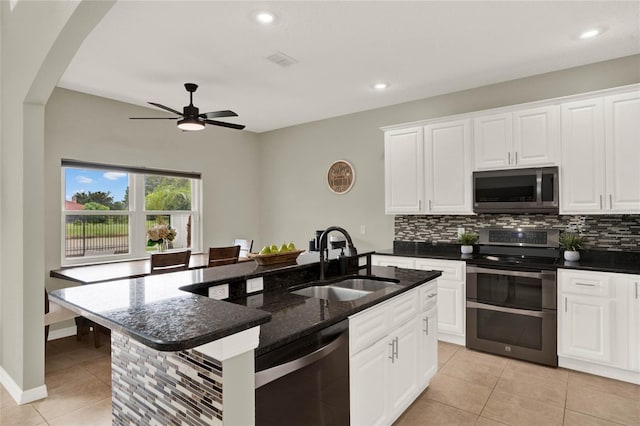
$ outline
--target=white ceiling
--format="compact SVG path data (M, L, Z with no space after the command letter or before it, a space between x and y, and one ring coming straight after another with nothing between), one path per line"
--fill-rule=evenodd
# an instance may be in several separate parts
M62 87L140 105L152 100L181 111L189 99L182 83L194 82L200 85L193 102L203 112L231 108L240 116L224 120L247 125L247 130L260 132L537 74L640 53L640 1L471 1L352 1L285 2L205 1L134 1L120 0L87 38L58 85ZM252 18L254 12L267 8L278 16L273 26L258 25ZM283 68L265 59L278 51L297 59L296 64ZM581 41L578 34L593 27L604 28L602 36ZM390 86L385 92L374 91L370 85L379 81L389 82ZM175 125L170 121L140 121L140 126ZM148 116L162 116L167 114L157 109Z

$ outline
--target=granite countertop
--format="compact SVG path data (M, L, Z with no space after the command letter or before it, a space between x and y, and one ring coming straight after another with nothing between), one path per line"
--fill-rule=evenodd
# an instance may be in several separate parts
M260 294L250 295L232 300L233 303L245 306L252 306L271 314L271 321L261 326L260 342L255 354L258 356L299 338L336 323L356 313L418 286L441 275L441 271L422 271L387 267L371 266L371 276L396 280L397 284L391 286L355 300L342 302L329 302L319 299L296 295L291 293L286 289Z
M317 253L304 253L293 263L281 265L258 266L254 261L231 265L170 273L77 286L52 291L48 295L61 305L101 325L128 335L150 347L162 351L176 351L192 348L262 324L259 352L333 324L354 313L439 276L441 272L397 270L393 268L374 267L375 275L398 280L398 284L355 301L334 303L329 307L320 300L290 294L286 289L288 276L292 279L291 284L300 285L299 277L317 276L318 260ZM270 277L284 284L274 290L245 297L244 288L239 283L257 276ZM212 299L205 296L208 287L230 282L231 297L241 296L231 303ZM235 292L242 287L240 294Z
M212 299L196 294L196 290L237 280L306 268L318 262L317 254L304 254L291 264L260 266L252 261L217 267L191 270L83 285L51 291L49 295L61 305L99 324L131 336L149 347L163 351L174 351L192 348L268 322L271 315L266 312Z
M180 289L188 277L175 277L179 274L186 275L187 271L130 279L72 287L53 291L48 294L61 305L101 325L131 336L142 343L154 349L162 351L176 351L192 348L268 322L270 318L269 313L255 309L251 309L191 293Z
M580 250L581 258L579 262L569 262L559 257L553 267L561 268L634 274L640 274L640 251L627 251L589 250ZM470 255L461 255L459 244L434 244L426 242L416 242L394 241L394 249L378 250L375 254L395 256L418 257L464 261L470 264L487 264L476 251Z

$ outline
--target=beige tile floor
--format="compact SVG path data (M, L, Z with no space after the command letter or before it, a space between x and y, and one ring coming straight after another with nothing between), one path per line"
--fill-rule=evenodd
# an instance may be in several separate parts
M439 341L439 370L430 385L398 420L395 426L432 425L528 425L543 426L562 425L573 426L640 425L640 386L564 369L551 368L477 352Z
M396 426L429 425L534 425L538 426L557 425L579 426L640 425L640 386L567 370L549 368L472 351L458 346L439 342L439 371L428 388L396 422ZM108 343L95 350L92 339L86 337L79 342L73 337L48 342L45 369L49 398L18 407L3 387L0 394L0 425L98 426L111 424L111 377L109 348Z

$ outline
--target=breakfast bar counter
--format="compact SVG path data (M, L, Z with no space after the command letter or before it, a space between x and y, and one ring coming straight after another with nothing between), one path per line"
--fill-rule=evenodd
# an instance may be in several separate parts
M313 297L298 296L287 291L292 287L303 287L318 278L320 266L317 253L304 253L291 263L262 266L249 262L84 285L51 291L50 296L56 303L111 330L112 374L112 419L115 424L167 423L176 424L237 424L250 425L255 423L255 356L339 321L439 276L440 271L413 271L382 267L368 267L365 273L392 280L395 284L352 301L327 304ZM215 289L225 285L230 301L217 300L207 297ZM248 280L255 279L261 280L265 290L247 294ZM328 265L328 277L339 278L339 263L333 259Z

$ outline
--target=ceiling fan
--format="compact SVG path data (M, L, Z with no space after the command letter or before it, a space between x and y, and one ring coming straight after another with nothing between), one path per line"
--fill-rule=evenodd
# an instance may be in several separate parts
M234 117L238 115L235 112L228 110L217 111L204 113L199 113L199 109L193 105L193 94L197 89L199 85L192 83L184 83L185 89L190 93L190 104L183 107L183 113L158 103L147 102L152 105L178 115L180 117L130 117L130 119L161 119L178 120L177 126L182 130L187 131L195 131L204 129L205 123L207 124L241 130L246 127L242 125L213 120L211 118L228 117Z

